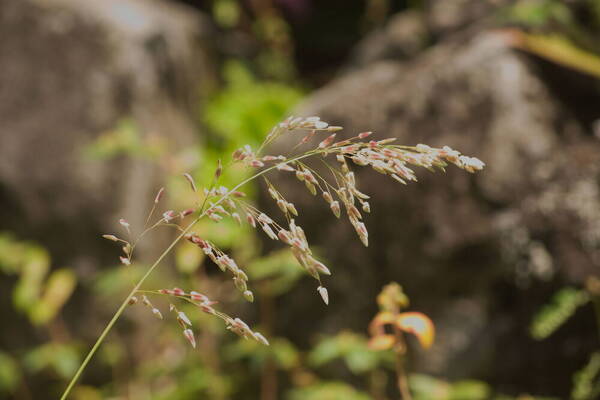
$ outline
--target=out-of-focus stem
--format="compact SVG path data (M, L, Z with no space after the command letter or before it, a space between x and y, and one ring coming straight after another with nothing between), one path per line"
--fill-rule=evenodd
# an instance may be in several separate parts
M413 400L410 392L408 383L408 379L405 367L405 357L407 348L403 333L398 327L394 325L394 332L396 339L396 345L395 349L396 357L396 367L397 385L401 395L401 400Z
M266 357L261 376L261 400L276 400L278 383L277 378L277 371L275 363L272 357ZM260 309L260 316L261 324L264 328L267 335L273 334L273 323L276 304L269 290L270 282L267 281L263 283L262 288L263 295L261 296Z

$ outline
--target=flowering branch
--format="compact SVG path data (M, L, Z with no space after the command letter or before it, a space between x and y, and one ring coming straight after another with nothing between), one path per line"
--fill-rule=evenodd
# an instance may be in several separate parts
M330 269L314 257L303 229L295 221L299 211L265 176L271 172L291 172L314 197L319 193L328 205L335 217L340 218L343 209L362 243L368 247L368 233L361 212L370 213L369 196L358 190L355 176L349 165L351 161L358 166L367 166L403 184L417 180L412 167L422 167L433 171L437 168L443 170L450 163L471 173L483 169L484 163L475 158L465 156L446 146L440 149L420 144L414 147L394 145L395 138L365 141L372 133L367 132L336 142L336 137L341 127L331 126L317 117L290 118L274 127L256 152L248 144L232 154L233 163L239 163L258 171L231 189L216 186L224 168L219 160L211 185L202 191L204 197L201 205L180 211L168 210L153 224L149 223L165 189L159 189L142 232L135 240L126 240L113 235L104 235L103 238L122 244L121 264L131 265L136 244L148 233L160 226L173 226L180 232L177 236L134 286L94 344L62 395L61 400L66 399L88 363L127 306L137 304L141 295L142 303L151 309L152 313L162 319L162 314L149 300L149 295L165 295L194 304L203 311L222 319L229 330L245 338L250 338L268 346L268 340L242 321L215 310L207 297L194 291L187 292L181 289L142 290L142 285L179 241L184 238L201 249L222 271L231 274L235 286L249 302L255 299L248 287L248 276L234 259L191 230L204 216L217 223L225 218L231 218L241 225L244 221L254 228L260 228L270 239L279 241L288 246L302 268L318 282L317 291L326 305L329 301L328 292L321 279L321 275L331 275ZM245 193L240 190L243 186L263 176L270 195L284 215L286 222L282 225L265 213L243 200ZM293 150L308 145L320 134L328 135L309 150L290 156L262 155L262 151L270 144L284 135L299 133L303 135ZM303 161L316 155L325 157L335 155L336 166L323 161L333 177L332 183ZM194 348L196 344L189 318L172 303L170 309L183 329L183 335ZM199 192L191 174L183 174L194 192ZM195 214L198 215L184 227L175 223ZM120 223L131 237L130 224L122 218Z

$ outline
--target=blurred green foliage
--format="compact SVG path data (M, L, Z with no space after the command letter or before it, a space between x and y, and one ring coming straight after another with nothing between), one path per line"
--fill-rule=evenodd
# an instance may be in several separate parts
M356 374L363 374L385 365L392 368L394 358L392 352L383 352L371 350L367 345L368 340L366 336L351 332L346 331L330 337L326 337L319 341L309 353L307 360L309 365L316 368L327 364L338 359L342 359L350 371Z
M223 75L225 83L223 89L216 94L206 107L204 114L204 121L211 130L218 134L219 140L224 142L224 150L231 151L244 144L256 145L262 142L269 130L287 114L301 100L303 93L299 88L273 81L265 81L257 80L243 63L236 61L229 61L223 65Z
M16 309L26 314L31 322L36 325L48 324L57 314L70 297L76 285L76 277L70 269L64 268L50 272L50 256L45 250L34 244L14 239L10 234L0 234L0 271L10 275L18 275L18 280L13 291L13 302Z
M572 400L590 400L600 398L600 352L596 352L591 355L588 363L579 371L574 376L573 381Z
M590 297L586 291L573 288L564 288L557 292L554 296L551 303L544 306L540 312L535 317L530 328L530 332L533 337L539 340L547 338L549 336L564 324L576 311L580 307L590 301Z
M322 382L296 389L291 390L285 399L290 400L352 400L370 400L371 398L368 394L357 390L350 385L340 382L330 381L332 382Z

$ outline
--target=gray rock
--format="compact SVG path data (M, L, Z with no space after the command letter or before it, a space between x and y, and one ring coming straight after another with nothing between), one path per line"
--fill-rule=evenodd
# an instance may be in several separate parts
M538 344L526 334L532 317L557 286L582 283L586 276L598 273L600 198L598 175L600 171L600 143L573 111L576 103L566 107L543 71L557 72L509 48L501 33L481 32L467 40L450 40L437 45L410 62L379 61L338 79L312 95L301 109L301 115L316 115L333 124L344 126L349 135L372 129L379 138L398 137L401 144L447 145L487 162L486 170L473 176L451 167L445 175L420 171L418 183L404 187L374 172L361 170L357 175L359 187L372 196L372 213L366 217L371 246L362 249L349 224L333 219L324 204L317 204L310 195L299 194L295 201L311 243L323 248L334 275L324 282L330 289L330 306L324 312L314 312L318 299L283 305L294 320L295 332L303 332L302 325L315 330L336 331L341 326L365 331L369 316L375 313L375 296L385 282L396 280L404 286L412 301L412 308L431 314L438 328L438 343L432 351L415 356L414 368L452 378L484 378L510 393L563 393L569 389L571 373L584 363L594 344L591 314L565 331L578 341L575 349L560 336ZM282 180L281 184L289 193L296 183ZM568 357L568 365L557 361Z
M93 161L84 155L86 148L104 132L114 128L123 119L132 120L143 137L156 133L168 143L170 151L178 151L196 141L197 127L195 121L202 92L214 83L208 25L201 15L191 9L163 1L137 0L82 1L78 0L11 0L0 2L0 200L4 206L0 212L1 229L15 231L22 237L36 239L58 256L58 262L75 262L80 267L98 256L98 234L116 230L118 217L127 216L132 225L142 222L155 192L164 179L157 167L139 158L122 156L110 161Z

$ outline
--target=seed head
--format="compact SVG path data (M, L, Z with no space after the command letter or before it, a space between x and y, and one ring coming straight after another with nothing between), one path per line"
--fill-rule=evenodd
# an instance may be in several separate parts
M338 201L333 201L332 203L331 201L330 207L334 215L338 218L340 218L341 212L340 206Z
M179 320L180 320L183 326L187 325L191 326L192 324L190 320L187 316L183 311L179 311L177 314L178 321Z
M333 134L329 136L321 142L319 143L318 147L319 149L323 149L330 146L333 142L336 136L335 132L334 134Z
M244 291L243 295L246 300L250 302L253 302L254 300L253 292L249 290L245 290L247 291Z
M169 210L163 213L163 219L166 221L164 222L169 222L175 218L176 216L176 215L175 211L171 210Z
M163 317L159 309L155 308L152 308L152 313L157 317L162 320L163 318Z
M255 339L264 345L268 346L269 344L268 340L260 333L258 332L254 332L254 335Z
M208 300L207 296L204 295L195 291L191 291L190 293L190 297L192 300L204 302L208 301Z
M292 240L291 235L291 234L289 231L282 229L278 232L278 236L279 238L284 244L291 245Z
M155 197L154 202L156 205L159 202L163 195L164 191L164 187L161 187L157 193Z
M287 207L287 203L285 200L281 199L277 200L277 205L284 214L286 214L288 211Z
M298 212L295 207L293 203L288 203L290 202L286 203L286 206L289 212L295 216L298 216Z
M188 173L184 173L183 175L188 182L189 182L191 189L195 192L197 191L195 183L193 177Z
M185 329L183 332L184 336L189 342L192 346L194 348L196 347L196 343L194 334L192 330L190 329Z
M195 211L192 207L181 212L180 215L183 218L192 214Z
M320 285L317 289L317 290L325 304L328 305L329 301L328 292L326 288L321 286Z
M362 208L364 212L369 213L370 213L370 204L367 202L363 202L362 204Z

